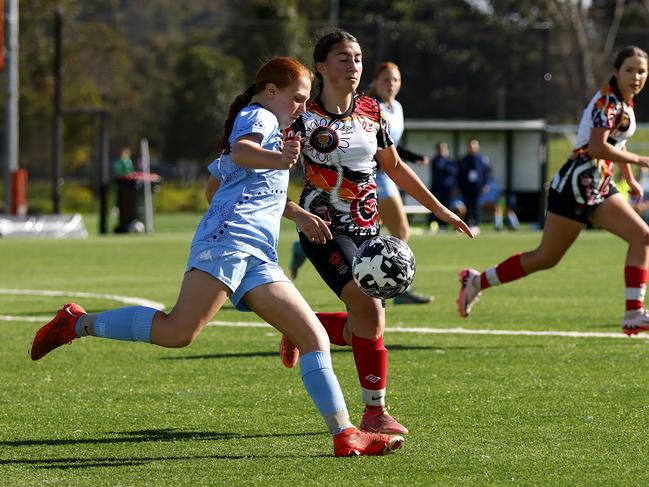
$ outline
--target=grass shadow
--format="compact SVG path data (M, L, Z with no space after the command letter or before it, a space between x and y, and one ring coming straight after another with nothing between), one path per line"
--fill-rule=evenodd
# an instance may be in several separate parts
M275 433L247 435L235 433L207 431L185 431L174 429L152 429L117 432L118 437L94 438L41 439L6 441L0 442L0 446L26 447L43 446L55 446L126 443L167 442L182 442L194 440L204 441L209 440L218 441L236 439L252 439L261 438L318 436L327 434L323 432ZM240 459L263 458L302 458L306 456L317 458L332 455L269 454L241 455L232 455L216 454L214 455L160 456L128 457L68 458L34 458L0 459L0 465L24 465L39 469L77 469L134 466L138 466L160 461L175 461L213 459L235 460Z
M101 438L79 438L35 439L0 441L0 446L20 447L25 446L50 446L96 444L136 443L153 442L168 442L198 440L202 441L207 440L218 441L222 440L300 436L311 436L325 434L321 432L277 433L250 435L243 435L238 433L206 431L183 431L171 428L157 429L115 432L117 436ZM1 465L4 460L0 460Z
M419 350L432 351L472 350L483 349L511 349L534 348L544 348L545 344L516 346L515 345L505 346L451 346L443 347L435 346L407 345L393 344L386 346L390 352L415 351ZM242 358L269 357L278 357L278 351L263 351L253 352L222 353L212 354L188 355L169 357L162 357L161 360L201 360ZM343 347L333 346L331 350L331 354L352 353L351 347Z

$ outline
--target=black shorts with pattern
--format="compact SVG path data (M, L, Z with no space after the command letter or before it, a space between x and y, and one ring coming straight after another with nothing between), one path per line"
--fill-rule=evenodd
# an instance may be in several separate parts
M357 249L364 241L372 237L364 236L353 236L344 234L334 233L332 240L328 240L325 244L311 242L303 233L299 232L300 243L306 255L322 278L334 293L340 298L343 288L351 281L353 281L352 268L353 259Z
M556 214L584 224L588 223L592 214L603 202L595 205L588 205L577 202L570 186L568 186L561 192L550 187L547 202L547 210ZM619 192L613 183L610 183L608 193L603 196L604 200Z

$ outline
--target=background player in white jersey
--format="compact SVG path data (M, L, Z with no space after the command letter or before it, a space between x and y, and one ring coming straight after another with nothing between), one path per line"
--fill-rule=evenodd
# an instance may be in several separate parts
M390 62L382 62L375 69L371 88L366 95L378 98L382 110L388 122L389 133L397 149L399 157L404 161L425 165L429 163L429 157L411 151L400 144L405 127L403 109L396 97L401 87L401 74L397 64ZM381 223L386 226L392 235L407 243L410 233L410 227L401 196L398 187L380 167L376 176L378 209ZM424 304L431 301L433 297L415 293L411 288L393 299L394 304Z
M208 192L211 204L196 230L180 292L175 306L168 314L149 307L139 306L121 308L96 314L88 314L76 303L65 305L52 320L37 332L30 351L32 360L37 360L59 346L86 335L122 340L147 342L166 347L183 347L189 345L229 298L238 310L253 311L306 350L300 362L303 383L334 437L335 456L386 454L402 446L403 437L360 432L350 422L343 395L332 368L327 335L309 306L278 265L276 249L281 217L285 207L290 167L298 160L300 140L283 141L281 130L289 125L304 111L310 92L313 74L293 58L274 58L259 70L254 84L232 103L225 125L224 136L220 146L221 155L210 167L211 176Z
M363 242L379 233L375 180L378 161L389 176L400 186L441 219L470 236L471 232L464 222L438 202L412 170L399 157L390 137L377 100L356 93L362 72L362 52L357 40L347 32L337 31L325 35L315 45L313 59L321 86L318 95L307 104L307 110L291 127L289 134L302 134L302 160L305 170L304 186L299 204L288 201L285 215L297 223L301 244L307 256L330 289L345 303L348 313L317 313L333 344L352 345L365 411L360 426L363 430L387 433L404 433L408 430L396 421L386 410L387 350L383 343L385 311L380 300L369 297L354 282L351 271L353 256ZM280 348L283 363L290 367L297 359L297 351L288 338L283 336Z
M618 192L612 180L613 162L617 162L633 196L642 199L643 189L635 179L629 164L649 167L649 157L626 151L626 142L635 132L636 126L632 100L644 87L648 73L648 59L646 51L634 46L628 46L617 54L614 64L614 72L608 83L595 94L583 113L572 155L553 178L548 196L548 208L541 243L535 250L514 255L481 273L469 267L460 272L461 288L457 302L460 316L467 317L484 289L518 279L537 271L554 267L562 258L588 221L624 239L628 244L624 273L626 289L626 310L622 323L624 333L633 334L649 329L649 316L644 307L644 301L649 260L649 227Z

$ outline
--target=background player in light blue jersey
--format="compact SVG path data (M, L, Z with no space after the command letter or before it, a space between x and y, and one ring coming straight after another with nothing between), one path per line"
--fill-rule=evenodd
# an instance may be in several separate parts
M310 92L313 74L293 58L274 58L259 69L255 83L233 101L226 121L223 140L219 147L222 156L210 166L211 176L208 185L209 208L198 226L192 244L185 275L176 304L168 314L150 307L138 306L121 308L96 314L86 314L82 307L74 303L65 305L52 320L36 333L30 351L31 359L37 360L61 345L86 335L122 340L147 342L166 347L183 347L189 345L229 298L237 309L254 312L288 337L304 351L300 363L303 383L334 437L335 456L386 454L398 449L403 443L403 436L361 432L351 424L341 389L332 368L328 336L312 310L278 265L276 249L281 217L285 207L289 168L296 163L300 150L300 139L283 141L281 130L291 124L304 111Z

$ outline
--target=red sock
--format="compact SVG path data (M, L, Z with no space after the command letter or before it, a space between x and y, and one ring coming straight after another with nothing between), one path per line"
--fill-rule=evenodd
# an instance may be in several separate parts
M346 312L316 312L316 315L325 329L329 337L331 343L342 346L348 345L345 341L343 331L348 315Z
M379 391L385 389L387 380L387 358L388 352L383 343L382 337L375 339L367 339L352 335L352 348L357 371L362 388L374 391Z
M644 300L648 275L647 269L633 266L625 266L625 285L626 311L641 309L644 307Z
M496 266L492 267L481 273L480 281L481 289L485 289L491 286L502 284L518 279L527 275L523 269L521 263L521 252L510 257Z

